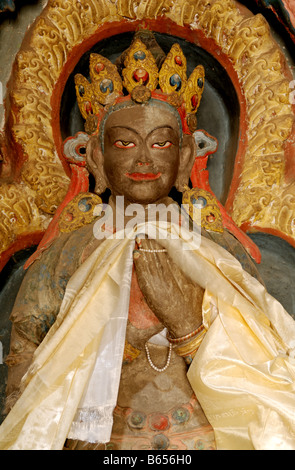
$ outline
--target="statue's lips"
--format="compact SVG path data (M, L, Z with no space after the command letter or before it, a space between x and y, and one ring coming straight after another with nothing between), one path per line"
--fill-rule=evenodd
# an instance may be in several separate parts
M161 177L162 173L158 172L160 173L154 174L156 173L126 173L126 176L134 181L153 181L158 179Z

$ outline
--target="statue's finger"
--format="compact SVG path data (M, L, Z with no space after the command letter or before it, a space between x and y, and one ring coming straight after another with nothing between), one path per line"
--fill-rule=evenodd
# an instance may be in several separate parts
M133 259L136 261L140 258L141 254L141 252L137 249L136 248L133 252Z

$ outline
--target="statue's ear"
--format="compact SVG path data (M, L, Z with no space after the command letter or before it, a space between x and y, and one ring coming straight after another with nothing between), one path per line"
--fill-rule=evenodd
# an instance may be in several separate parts
M193 136L184 134L183 139L182 146L180 150L180 161L178 175L175 184L176 189L181 192L185 192L185 188L188 184L192 169L195 160L196 154L195 142Z
M100 142L98 136L92 136L88 142L86 150L86 155L87 167L92 175L94 176L95 180L95 193L102 194L106 190L107 186L107 182L104 171L104 157L101 148Z

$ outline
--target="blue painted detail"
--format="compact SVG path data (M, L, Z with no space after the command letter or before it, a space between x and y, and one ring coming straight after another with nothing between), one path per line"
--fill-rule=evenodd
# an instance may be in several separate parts
M203 209L207 205L207 201L204 197L200 196L196 199L194 197L193 202L192 200L194 206L199 209Z
M145 414L144 414L140 412L133 412L129 418L128 417L128 422L129 426L133 429L141 429L145 426L146 418Z
M204 82L202 78L199 78L197 82L198 83L198 87L201 88L203 88Z
M109 90L110 93L112 93L114 89L113 83L112 80L108 79L105 79L101 81L100 86L100 91L101 89L102 93L106 93Z
M179 91L181 89L182 83L181 77L177 74L173 74L170 78L170 85L172 86L176 86L176 87L175 91Z
M79 93L81 97L83 97L85 93L85 89L83 85L80 85L79 88Z
M144 51L138 51L136 52L135 52L133 57L135 58L133 59L140 60L144 60L146 57L146 55Z
M80 200L78 206L80 211L83 212L89 212L89 210L90 210L92 206L88 202L89 199L88 198L84 198Z
M163 434L159 434L155 436L154 437L152 440L152 449L155 450L167 450L170 444L168 437Z
M190 417L189 411L186 408L180 407L173 412L172 417L178 425L184 423L188 421Z

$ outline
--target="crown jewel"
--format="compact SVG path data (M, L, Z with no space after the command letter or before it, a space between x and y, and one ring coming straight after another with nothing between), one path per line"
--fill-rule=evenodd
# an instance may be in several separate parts
M90 82L81 74L75 75L75 83L77 100L81 114L86 121L93 120L93 116L97 115L103 111L104 107L115 103L118 98L124 96L125 89L133 100L141 103L149 100L152 93L161 93L161 100L165 95L168 102L177 108L183 107L186 115L188 126L192 132L196 129L196 120L195 115L199 107L204 89L205 79L205 71L202 65L197 66L188 79L187 74L187 61L178 43L173 45L159 71L151 52L140 39L136 38L126 53L121 77L116 66L104 57L98 54L90 54Z
M146 86L150 91L154 91L157 87L158 83L158 69L156 63L152 54L140 39L136 39L132 44L125 59L124 63L125 67L122 71L123 79L123 85L131 95L134 88L138 86Z

